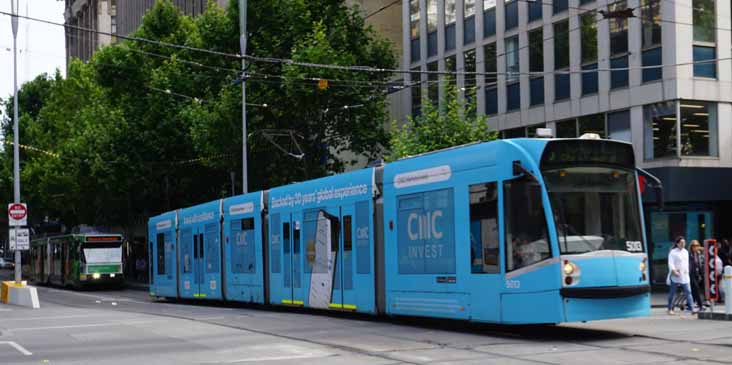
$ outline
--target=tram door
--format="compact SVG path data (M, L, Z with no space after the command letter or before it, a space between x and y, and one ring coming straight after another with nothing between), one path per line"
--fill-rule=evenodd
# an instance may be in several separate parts
M301 233L300 221L297 214L281 214L281 229L283 260L283 281L284 292L285 299L282 303L296 305L304 305L305 297L302 283L303 279L302 260Z
M213 222L201 227L199 235L199 244L200 248L199 253L199 278L199 297L211 299L222 299L221 278L221 255L220 226L217 222Z
M332 245L333 249L331 250L334 256L335 270L332 299L330 305L331 308L335 309L356 310L356 295L353 284L354 264L353 250L354 244L354 223L353 218L355 213L355 209L354 205L340 206L338 225L334 227L338 234L333 240Z
M175 249L175 232L171 227L170 229L159 231L151 238L149 256L150 256L151 292L160 297L173 297L177 296L177 291L175 285L175 272L176 270L174 265L176 252Z
M180 229L180 251L179 270L180 274L179 281L179 286L180 296L184 298L198 298L198 281L196 268L198 264L198 235L191 226Z

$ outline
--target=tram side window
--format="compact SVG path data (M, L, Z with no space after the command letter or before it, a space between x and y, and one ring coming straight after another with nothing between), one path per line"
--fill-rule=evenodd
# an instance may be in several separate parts
M471 273L499 273L499 245L498 222L498 195L497 182L471 185L469 198L470 206L470 249Z
M163 233L159 233L156 235L157 251L157 275L166 275L165 268L165 238Z
M548 237L546 220L542 201L541 186L534 180L524 178L504 182L504 200L506 240L506 270L511 271L539 262L550 257L551 253Z

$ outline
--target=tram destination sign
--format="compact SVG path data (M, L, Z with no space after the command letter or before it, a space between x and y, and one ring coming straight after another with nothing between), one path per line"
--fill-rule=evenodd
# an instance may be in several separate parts
M8 225L12 227L25 226L27 225L27 205L24 203L12 203L8 205Z

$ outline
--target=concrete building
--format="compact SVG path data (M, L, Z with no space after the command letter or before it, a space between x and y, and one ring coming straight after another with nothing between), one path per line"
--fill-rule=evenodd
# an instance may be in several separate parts
M65 23L68 25L91 29L116 35L125 36L137 29L141 23L143 15L154 5L155 0L65 0ZM105 34L101 34L72 28L66 28L66 56L68 65L71 58L78 58L86 62L98 48L116 41L116 37ZM195 16L203 12L209 0L173 0L174 4L182 10L184 14ZM215 0L221 6L228 5L228 0Z
M645 220L651 254L655 262L654 281L665 282L665 260L673 237L683 235L688 240L732 236L732 225L726 224L732 216L732 191L726 184L732 177L732 56L731 11L729 2L709 0L671 1L649 0L543 0L403 0L402 8L403 69L417 71L456 71L486 73L488 75L450 77L413 73L412 81L421 81L421 87L411 87L409 102L401 111L402 115L419 113L422 100L437 102L448 86L460 88L462 96L476 99L478 112L488 115L488 123L504 137L532 137L537 127L552 128L556 137L575 137L590 132L609 138L632 142L639 165L662 179L665 187L665 206L661 211L649 193L644 194ZM601 12L623 11L630 8L634 17L604 17Z

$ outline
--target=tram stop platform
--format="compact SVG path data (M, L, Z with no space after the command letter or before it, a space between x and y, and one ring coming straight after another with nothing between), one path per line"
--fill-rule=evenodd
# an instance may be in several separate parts
M40 307L37 290L36 287L28 286L26 280L19 283L13 281L3 281L0 293L0 297L3 303L27 307L35 309L41 308Z

